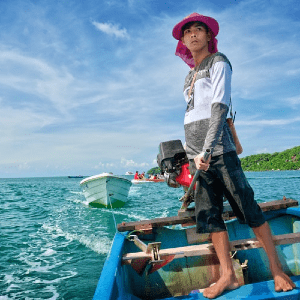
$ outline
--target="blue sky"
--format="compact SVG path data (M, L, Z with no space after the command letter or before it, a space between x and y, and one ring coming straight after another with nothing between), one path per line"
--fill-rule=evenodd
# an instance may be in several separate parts
M189 68L174 54L176 43L171 34L173 26L189 13L196 12L216 18L220 25L218 49L228 57L233 66L232 93L233 106L236 111L236 128L245 152L240 157L265 152L269 153L278 152L300 145L299 137L300 117L300 5L298 0L274 1L250 0L241 1L127 0L68 0L0 0L0 138L1 149L0 166L0 177L18 177L84 175L93 175L104 172L123 174L127 171L146 171L155 166L159 142L180 138L184 143L183 119L185 106L182 94L183 82Z

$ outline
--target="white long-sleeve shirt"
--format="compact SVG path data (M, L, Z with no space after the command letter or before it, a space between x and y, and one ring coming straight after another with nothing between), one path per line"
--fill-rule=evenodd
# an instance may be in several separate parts
M187 107L184 120L184 124L188 158L192 159L204 150L210 149L213 157L224 153L236 150L230 129L227 124L226 120L231 102L231 80L232 70L230 62L224 54L217 52L201 62L194 85L192 96L188 100L188 95L193 77L197 71L193 68L186 77L184 88L184 97L187 103Z

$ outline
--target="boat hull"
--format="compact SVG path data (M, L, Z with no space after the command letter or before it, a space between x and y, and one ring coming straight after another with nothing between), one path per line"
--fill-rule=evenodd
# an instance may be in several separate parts
M104 299L176 299L177 295L182 299L205 299L199 290L208 285L208 278L213 279L216 264L198 256L175 259L153 273L148 275L144 272L139 276L131 265L124 265L121 260L124 253L141 251L132 242L126 239L128 232L122 233L118 232L115 236L111 250L103 268L93 300ZM227 292L220 296L217 300L240 299L300 299L300 243L276 246L280 260L286 273L292 278L298 288L288 292L277 293L274 289L274 284L265 253L262 249L241 250L237 252L236 257L240 262L248 261L247 271L244 275L245 284L236 290ZM298 206L285 209L264 213L274 235L300 232L300 210ZM161 248L181 247L187 245L186 229L172 229L163 227L156 229L156 234L145 243L161 241ZM235 219L226 222L229 235L231 241L254 237L252 230L246 225L241 225ZM197 288L194 287L198 280Z
M124 206L128 199L128 195L130 188L132 184L131 181L124 178L110 175L97 175L85 179L81 181L80 186L82 187L83 193L89 205L93 207L104 208L118 208Z

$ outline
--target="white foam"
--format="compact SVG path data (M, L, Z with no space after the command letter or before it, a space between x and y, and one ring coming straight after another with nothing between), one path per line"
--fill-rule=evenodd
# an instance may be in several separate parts
M54 238L57 237L64 237L69 241L77 241L82 244L99 254L107 254L110 248L111 242L111 240L107 237L106 236L98 237L93 234L92 233L89 237L83 234L71 233L63 231L58 225L54 226L49 225L47 224L43 224L43 228L48 232L52 234Z
M11 292L11 291L20 289L20 286L19 286L15 284L11 284L11 286L10 284L6 290L7 293Z
M97 253L102 254L107 254L109 251L111 244L112 243L110 239L106 237L98 238L97 238L93 235L88 237L83 235L79 236L76 235L75 239L79 242L92 250Z
M127 217L136 219L137 220L143 220L147 219L147 217L142 215L132 214L128 214L128 212L124 212L119 210L115 210L103 209L103 211L108 213L112 213L116 215L122 215Z
M86 206L89 206L89 202L87 200L85 201L80 202Z
M56 289L53 285L51 285L46 287L45 286L45 290L47 290L49 292L53 293L53 295L50 299L49 297L48 300L54 300L59 299L59 294Z
M6 274L5 274L4 278L4 282L8 284L15 281L14 277L12 276L14 275Z
M52 249L47 249L43 254L42 252L41 256L51 256L56 253L58 253L54 250Z
M168 211L166 210L164 210L161 215L160 217L163 218L168 217Z
M68 198L65 200L71 201L69 202L80 203L81 204L88 205L88 203L86 204L86 201L83 201L77 198Z
M25 274L30 274L31 272L48 273L52 271L50 270L62 264L63 262L55 264L56 265L51 264L50 266L50 262L41 260L39 257L34 254L31 253L29 256L28 253L23 252L19 254L19 260L25 263L29 267L26 272ZM36 260L39 259L38 261Z
M83 195L83 192L74 191L70 191L70 193L74 194Z
M51 280L40 279L36 279L33 283L38 284L52 284L56 283L56 284L66 279L74 277L77 275L78 275L78 273L74 271L65 271L63 272L67 274L66 276L61 276L55 279Z

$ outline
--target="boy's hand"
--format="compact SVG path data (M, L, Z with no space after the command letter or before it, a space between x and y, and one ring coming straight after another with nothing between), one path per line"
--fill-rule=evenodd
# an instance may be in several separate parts
M207 171L209 167L209 165L211 158L211 154L206 162L205 160L204 162L203 155L204 157L204 152L202 152L194 158L194 161L197 169Z

